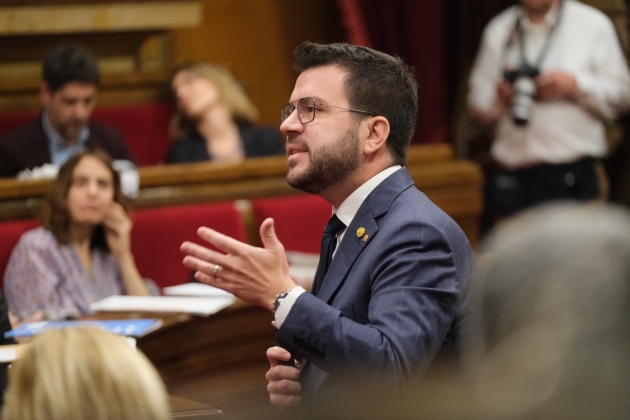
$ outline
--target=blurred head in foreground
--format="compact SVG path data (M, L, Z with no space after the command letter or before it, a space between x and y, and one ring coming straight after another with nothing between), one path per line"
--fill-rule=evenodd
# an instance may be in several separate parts
M22 358L15 363L11 373L2 420L77 420L81 419L100 420L166 420L171 418L164 386L155 369L145 357L130 346L124 338L93 328L72 329L49 331L35 337Z
M529 212L501 226L486 242L480 259L478 305L476 309L483 343L481 353L481 368L471 391L485 418L516 419L606 419L627 418L630 413L630 274L630 215L625 210L599 205L564 205L546 206Z

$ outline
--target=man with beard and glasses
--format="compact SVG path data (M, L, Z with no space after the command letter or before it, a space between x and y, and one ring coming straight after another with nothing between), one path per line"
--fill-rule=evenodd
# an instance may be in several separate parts
M469 272L474 266L474 256L468 240L457 224L418 190L404 165L416 121L418 88L412 70L402 60L368 48L343 44L320 45L306 42L293 52L293 64L299 75L289 103L282 108L280 129L287 137L288 183L292 186L320 196L331 203L333 215L324 232L320 261L310 294L290 279L284 249L274 233L274 220L266 219L259 229L264 248L251 247L203 226L197 231L200 237L228 254L223 254L186 241L182 246L185 266L196 271L197 280L223 289L252 304L259 305L273 312L279 346L268 349L267 356L272 367L267 374L271 402L282 409L297 406L301 417L325 418L354 416L377 395L382 398L404 394L422 377L439 352L441 366L456 366L462 352L462 338L469 305Z
M43 59L43 79L40 90L40 98L44 106L42 113L34 120L6 135L0 141L0 177L14 177L26 169L32 170L49 163L59 167L69 158L85 148L99 148L108 153L113 159L124 160L131 160L128 148L118 132L111 128L89 120L96 103L96 97L100 76L96 61L90 52L82 46L71 44L62 44L50 50Z

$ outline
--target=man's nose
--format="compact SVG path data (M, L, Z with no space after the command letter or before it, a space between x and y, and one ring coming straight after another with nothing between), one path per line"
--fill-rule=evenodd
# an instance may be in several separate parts
M88 104L82 103L78 103L74 108L74 117L77 119L83 120L87 120L89 118L90 114L90 107Z
M288 135L296 133L302 133L304 130L304 125L299 121L297 109L294 109L292 113L281 123L280 128L283 134Z

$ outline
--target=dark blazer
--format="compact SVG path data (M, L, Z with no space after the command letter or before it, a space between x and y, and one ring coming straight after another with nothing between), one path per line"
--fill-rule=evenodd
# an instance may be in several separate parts
M281 346L304 358L300 379L304 406L316 418L331 418L338 408L366 402L362 400L370 391L399 393L407 389L422 376L440 349L451 357L460 357L461 343L470 303L470 273L475 265L473 251L466 237L458 225L416 188L407 170L402 168L383 181L365 200L344 235L317 297L309 293L302 294L296 301L276 337ZM369 236L366 242L355 233L361 226Z
M32 169L51 162L51 158L48 143L48 139L44 130L40 114L36 119L18 128L4 136L0 141L0 177L14 177L24 169ZM85 147L102 149L114 159L132 160L127 147L120 134L112 128L93 121L88 122L90 134Z
M239 135L243 142L244 150L246 158L250 158L285 154L285 146L280 136L280 132L276 129L271 127L261 127L245 124L238 124ZM207 148L205 140L199 133L197 133L187 138L177 140L172 143L167 156L167 163L180 163L203 162L210 161L211 157Z

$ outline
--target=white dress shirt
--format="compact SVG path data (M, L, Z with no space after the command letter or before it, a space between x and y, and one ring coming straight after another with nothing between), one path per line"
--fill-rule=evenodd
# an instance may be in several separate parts
M48 143L51 159L51 163L59 167L71 157L83 150L90 135L89 127L86 124L82 129L78 139L74 144L69 146L66 141L52 126L49 120L49 112L48 108L45 108L41 115L43 128L48 139Z
M336 214L339 219L343 222L346 228L337 235L337 244L333 255L333 259L337 248L343 238L347 229L364 201L375 188L388 177L401 168L401 165L394 165L377 174L363 184L347 197L336 210L333 206L332 215ZM296 286L286 297L275 312L273 325L279 329L289 313L293 305L297 299L306 290L300 286Z
M471 74L468 102L472 110L497 120L496 135L491 151L494 158L505 167L515 169L542 163L555 164L572 162L587 156L602 157L608 153L603 119L612 119L630 107L630 74L612 22L602 13L591 7L572 0L564 0L562 6L551 10L540 24L532 24L517 5L506 10L491 21L484 32L480 49ZM513 124L510 111L505 112L498 104L496 85L503 77L503 70L519 67L521 56L519 37L508 43L508 39L514 33L517 19L520 19L525 43L525 54L529 64L535 65L548 39L549 44L540 66L541 73L558 70L572 74L576 80L578 93L575 102L564 100L535 103L529 124L523 127Z

